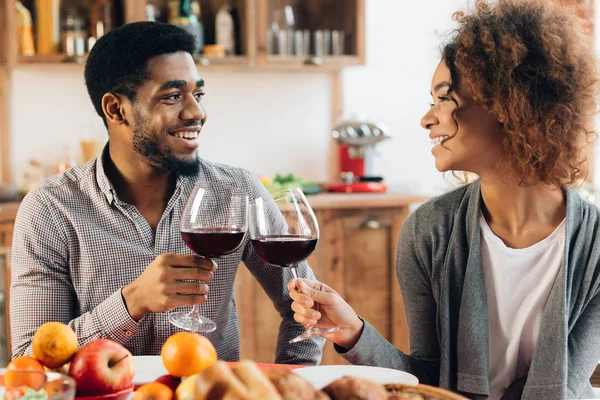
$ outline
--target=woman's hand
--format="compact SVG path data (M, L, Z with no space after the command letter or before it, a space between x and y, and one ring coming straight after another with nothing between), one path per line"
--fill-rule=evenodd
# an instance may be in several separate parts
M321 328L326 329L334 327L340 327L335 331L322 336L346 349L351 349L359 339L363 328L363 323L349 304L345 302L339 294L328 286L320 282L303 279L296 280L292 279L288 283L289 294L293 300L292 309L295 313L293 318L301 324L311 326L317 325Z

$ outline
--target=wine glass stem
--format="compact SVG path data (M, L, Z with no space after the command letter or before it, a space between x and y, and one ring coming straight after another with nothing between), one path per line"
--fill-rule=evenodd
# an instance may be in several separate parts
M191 317L195 317L199 319L201 319L199 311L200 311L199 306L200 305L194 305L191 311L190 311L188 315Z
M299 279L297 271L297 265L295 264L291 264L290 267L294 280L295 280L296 288L300 289L299 286Z
M297 271L297 265L293 263L290 267L296 286L297 289L300 290L299 283L300 282L299 277ZM316 327L307 324L304 325L306 330L312 332L315 328Z

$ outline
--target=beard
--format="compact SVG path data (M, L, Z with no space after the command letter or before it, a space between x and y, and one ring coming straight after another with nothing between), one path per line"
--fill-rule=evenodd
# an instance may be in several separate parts
M179 176L189 176L198 175L200 168L200 158L196 152L192 159L182 159L173 154L169 148L159 142L159 134L147 124L142 122L143 118L138 113L134 113L136 124L133 130L133 135L132 139L134 152L143 160L150 165L163 170L169 171Z

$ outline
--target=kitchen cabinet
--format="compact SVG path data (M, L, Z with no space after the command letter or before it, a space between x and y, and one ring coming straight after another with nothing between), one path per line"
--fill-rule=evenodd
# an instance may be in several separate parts
M410 207L423 202L425 198L391 194L322 194L308 197L319 222L320 238L316 250L308 260L317 278L335 289L361 316L367 320L386 338L404 352L409 350L409 340L402 298L395 272L395 255L399 232L403 222L408 215ZM267 296L245 267L240 266L235 287L241 334L241 357L261 362L273 362L279 326L281 319ZM342 364L346 362L335 353L332 344L328 342L324 350L322 364Z
M9 306L10 274L10 260L12 240L13 227L19 203L0 203L0 365L4 366L8 363L10 356L10 350L11 346L10 337Z
M240 49L239 54L231 54L224 57L216 57L199 55L196 60L201 68L221 70L236 70L252 68L265 68L281 71L297 70L306 71L338 70L348 66L364 64L364 0L200 0L201 18L206 44L215 44L215 16L223 5L228 4L235 10L238 17ZM158 20L166 22L169 11L168 0L121 0L110 2L115 8L112 21L116 24L147 20L147 5L158 11ZM274 27L279 32L279 25L283 31L293 32L289 37L289 42L292 47L291 54L268 54L269 47L267 41L268 31ZM62 63L69 60L63 53L28 56L15 56L15 62L20 63ZM294 43L296 32L303 38L306 31L311 41L308 45L308 54L296 55ZM5 19L14 19L14 0L0 0L1 10ZM313 42L317 31L330 40L317 46ZM89 1L78 4L84 16L89 13ZM6 31L9 35L9 40L16 41L16 29ZM33 1L24 0L23 4L33 9ZM319 51L323 46L329 50L326 54ZM86 57L69 61L84 62ZM16 52L16 46L12 46L11 51ZM340 44L342 48L334 53ZM64 4L72 0L63 0ZM36 17L34 12L34 27ZM11 21L13 27L15 22Z
M333 70L365 63L364 0L256 0L258 4L257 25L257 62L259 66L273 69L288 68L325 68Z
M343 68L365 63L364 0L200 0L206 43L214 43L214 22L217 11L227 2L238 9L241 50L239 54L229 55L223 58L201 55L196 56L198 68L202 71L316 72L327 73L331 79L331 121L336 121L342 113L342 87L340 73ZM0 183L12 183L10 144L10 112L12 71L16 66L25 64L62 65L85 62L85 56L70 58L61 53L26 56L18 55L15 0L0 0ZM330 38L329 51L318 57L314 56L316 46L312 43L308 48L308 54L290 55L270 54L267 39L268 31L272 30L276 19L276 8L286 14L285 21L296 20L294 30L308 32L310 40L317 31ZM116 5L115 24L146 20L146 6L155 6L163 16L167 14L168 0L115 0L111 3ZM343 36L343 45L337 47L339 51L334 56L333 32L338 32L338 38ZM61 0L62 3L76 4L85 10L92 1ZM35 0L22 0L26 6L31 7Z

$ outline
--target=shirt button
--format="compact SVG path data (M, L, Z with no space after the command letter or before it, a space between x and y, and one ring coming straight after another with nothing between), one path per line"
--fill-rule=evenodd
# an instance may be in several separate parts
M129 330L127 330L126 332L125 330L125 334L127 337L131 337L133 334L133 332Z

